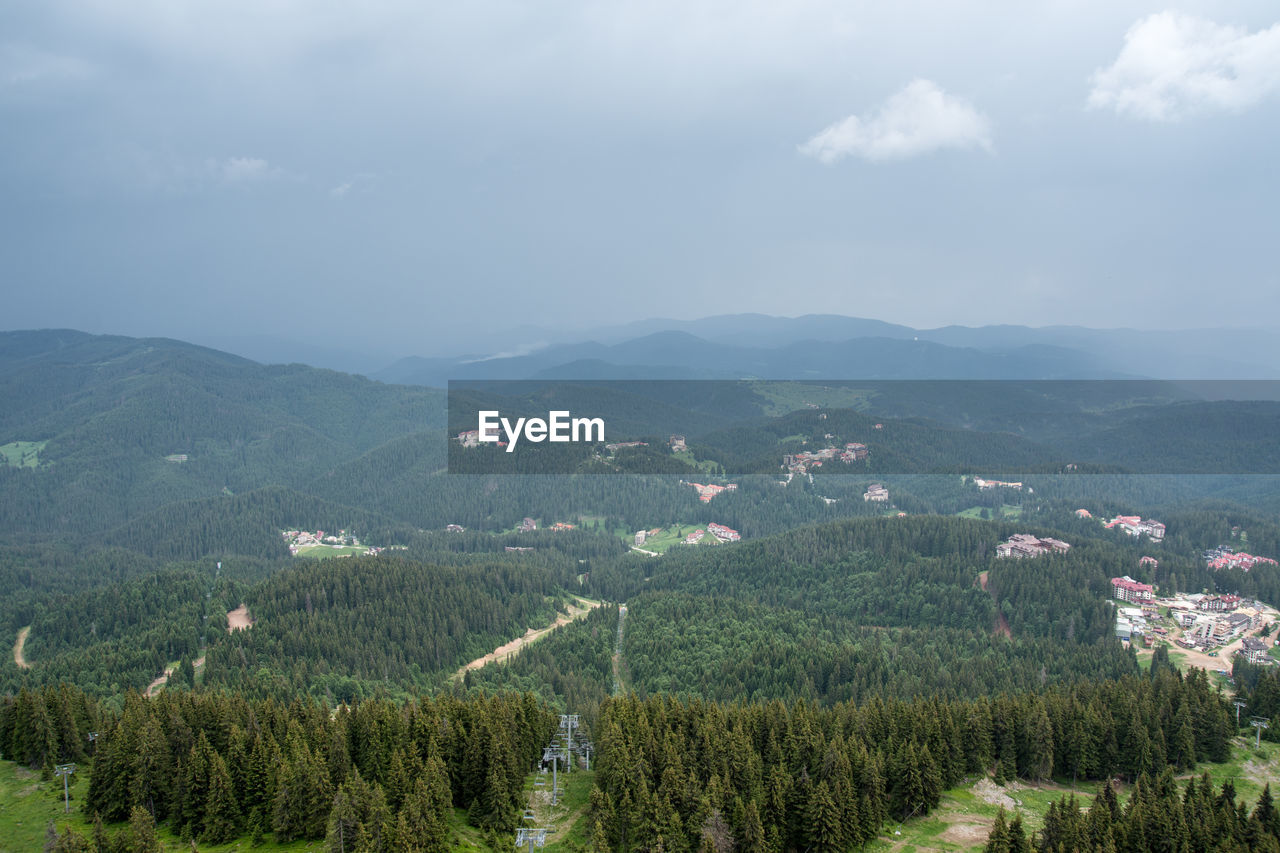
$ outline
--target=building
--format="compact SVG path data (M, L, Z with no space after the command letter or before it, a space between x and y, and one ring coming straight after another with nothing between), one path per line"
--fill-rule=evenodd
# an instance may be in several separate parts
M669 441L670 447L672 452L682 452L687 451L687 446L685 438L683 435L671 435Z
M1113 597L1117 600L1142 604L1154 601L1154 594L1152 585L1137 582L1127 576L1110 579L1113 589Z
M740 541L741 537L738 531L729 527L715 523L709 523L706 530L722 542L733 542Z
M460 533L465 532L465 528L463 526L456 524L449 524L445 527L446 532L455 533Z
M518 531L521 532L529 532L537 530L537 524L535 520L529 517L525 517L519 526Z
M1271 659L1268 653L1269 648L1266 641L1255 637L1246 637L1239 653L1249 664L1260 665L1269 664Z
M1242 613L1233 613L1217 620L1213 626L1213 635L1216 640L1222 642L1237 636L1248 630L1253 620L1247 615Z
M1089 510L1082 508L1075 510L1075 516L1079 518L1092 518L1092 515Z
M723 486L715 484L703 484L691 482L681 481L683 484L691 486L697 491L700 501L705 502L709 502L718 495L726 491L736 491L738 484L732 483Z
M1233 595L1204 595L1196 604L1197 609L1206 612L1232 612L1241 605L1241 599Z
M1068 543L1052 538L1040 538L1026 534L1016 534L997 546L997 557L1008 558L1033 558L1049 553L1065 553L1072 547Z
M625 442L611 443L604 446L609 453L614 453L620 449L647 446L647 442L641 441L629 441Z
M634 542L635 546L641 546L645 544L649 532L645 530L640 530L635 533Z
M1016 490L1020 490L1024 487L1022 482L1008 482L996 480L989 480L975 477L972 482L977 486L979 490L988 490L1002 487Z
M1204 554L1208 568L1215 570L1228 569L1226 568L1240 569L1247 572L1260 563L1276 565L1276 561L1272 559L1249 554L1244 552L1234 552L1229 548L1221 548L1208 550Z
M864 501L879 502L887 502L889 499L889 492L884 486L878 483L875 483L870 485L864 494Z
M1139 561L1139 567L1150 566L1153 571L1158 568L1158 562L1155 558L1148 556L1142 556Z
M1149 519L1144 520L1139 516L1118 516L1103 525L1108 529L1119 527L1130 535L1136 537L1146 533L1154 542L1162 540L1166 531L1165 524Z
M475 429L460 432L457 437L459 442L465 447L477 447L481 441L481 434L479 430ZM496 425L491 425L486 428L484 435L486 440L496 442L500 437L499 427Z
M705 536L707 532L702 529L697 529L683 540L684 544L691 545L698 544Z

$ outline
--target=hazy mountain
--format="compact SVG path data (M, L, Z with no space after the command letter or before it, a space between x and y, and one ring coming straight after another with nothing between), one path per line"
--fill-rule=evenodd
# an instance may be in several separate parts
M1143 377L1191 379L1247 379L1280 378L1280 334L1266 329L1159 331L1052 326L1034 328L1025 326L945 327L925 331L869 319L832 315L808 315L792 318L740 313L689 320L653 319L578 332L525 327L506 333L493 354L404 359L369 375L385 381L442 386L449 379L486 378L634 378L646 375L667 378L730 378L756 376L796 378L1062 378Z
M922 340L881 337L862 337L836 341L808 339L777 346L758 346L753 343L720 343L681 331L664 331L610 345L594 342L554 346L527 355L485 359L405 359L373 376L387 382L442 386L450 379L599 378L638 378L649 369L648 378L902 379L1086 379L1117 378L1134 375L1112 370L1085 352L1037 344L994 350L949 346Z

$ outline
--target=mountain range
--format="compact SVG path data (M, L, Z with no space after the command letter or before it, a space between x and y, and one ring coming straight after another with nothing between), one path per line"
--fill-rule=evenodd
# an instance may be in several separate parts
M778 379L1265 379L1280 378L1280 335L1266 329L1160 331L1052 326L1036 328L1022 326L944 327L927 331L873 320L833 315L809 315L792 318L747 314L710 317L694 321L654 319L584 332L579 338L532 327L511 332L498 353L431 357L409 356L368 375L381 381L442 387L451 379L773 378Z

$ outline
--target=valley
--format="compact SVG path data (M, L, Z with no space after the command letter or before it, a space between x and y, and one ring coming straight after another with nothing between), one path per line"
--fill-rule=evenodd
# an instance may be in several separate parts
M1206 406L1125 387L943 386L944 407L910 385L816 386L722 382L696 390L676 385L555 387L577 411L594 405L627 430L606 469L592 468L595 450L564 458L583 469L515 472L452 471L457 442L440 394L290 366L282 375L307 393L281 392L281 372L186 348L74 339L68 371L78 350L113 367L77 374L109 399L137 387L127 418L163 424L168 411L198 402L223 418L211 427L191 419L138 434L139 453L125 449L119 407L36 396L26 415L8 414L12 435L50 435L35 466L0 468L0 498L13 525L0 533L0 621L15 639L13 660L0 668L0 750L17 778L21 768L76 762L72 831L89 836L95 809L112 835L154 831L170 845L221 851L258 836L267 849L298 849L379 823L388 838L410 830L466 850L508 849L528 797L553 850L696 848L705 836L792 850L821 845L812 827L828 826L827 849L978 849L1003 818L1044 834L1050 805L1070 791L1086 802L1110 779L1122 799L1165 775L1233 778L1251 810L1276 759L1269 729L1256 752L1228 697L1262 720L1280 713L1276 654L1236 655L1275 635L1280 603L1280 492L1269 475L1229 473L1247 463L1269 471L1271 408L1241 406L1228 436ZM568 774L564 802L549 809L538 761L557 716L577 713L594 748L591 770ZM1194 449L1165 474L1143 443L1151 430ZM24 832L8 814L31 814L26 782L0 801L0 829ZM314 789L310 813L277 799L278 785ZM543 405L527 388L508 386L497 406ZM16 384L53 369L34 355L16 369ZM684 452L705 468L696 478L667 462ZM1076 433L1045 422L1045 396ZM237 793L219 800L210 791L224 771ZM128 792L152 784L152 809ZM1121 588L1152 602L1116 601Z

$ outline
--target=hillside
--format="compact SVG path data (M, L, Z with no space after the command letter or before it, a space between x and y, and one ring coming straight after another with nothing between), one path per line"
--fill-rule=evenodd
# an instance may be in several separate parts
M72 332L0 333L0 444L21 441L43 442L37 468L0 467L0 507L7 521L5 536L89 537L126 525L165 505L179 501L246 492L269 485L297 488L376 447L407 434L440 428L443 419L440 395L431 391L388 386L357 377L297 365L266 366L177 341L90 336Z

